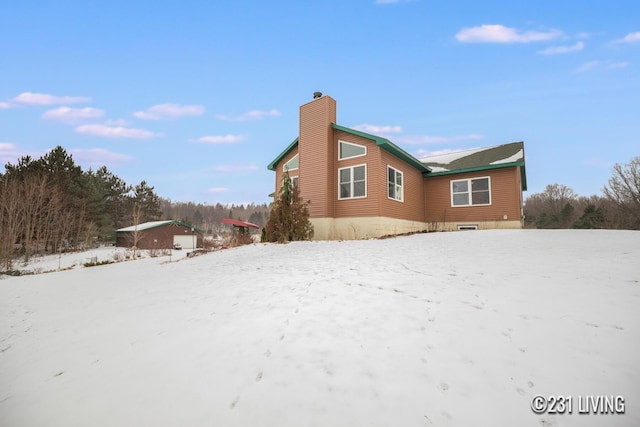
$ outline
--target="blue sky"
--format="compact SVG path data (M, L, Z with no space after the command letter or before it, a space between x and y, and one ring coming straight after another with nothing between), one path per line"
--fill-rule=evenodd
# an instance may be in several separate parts
M566 2L382 0L166 1L24 1L0 2L0 163L15 162L21 155L41 156L57 145L63 146L84 169L104 165L132 185L146 179L159 196L176 201L237 203L268 202L276 178L266 167L298 134L298 107L311 100L314 91L321 91L338 101L338 124L387 137L417 157L517 141L525 141L529 194L542 191L548 183L563 183L583 195L599 194L610 176L613 163L625 163L640 153L640 4L637 0Z

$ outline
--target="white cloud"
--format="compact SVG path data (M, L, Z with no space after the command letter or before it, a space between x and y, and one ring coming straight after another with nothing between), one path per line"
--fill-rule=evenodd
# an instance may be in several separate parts
M624 37L620 39L614 41L614 43L633 43L640 42L640 32L633 32L635 33L630 33L628 34Z
M6 102L0 102L0 109L7 109L11 107L10 103Z
M85 120L96 119L100 118L104 115L104 111L99 109L87 107L85 108L72 108L64 106L44 112L41 118L67 123L77 123Z
M112 126L126 126L130 123L127 120L123 119L110 119L103 122L107 125Z
M394 141L401 143L412 145L417 145L438 144L447 143L470 140L480 140L484 139L484 136L479 134L470 134L466 135L461 135L448 137L440 136L431 136L427 135L417 136L405 136L394 138Z
M103 166L113 166L130 161L132 158L126 155L112 152L101 148L96 148L92 149L71 149L70 152L76 161L85 166L98 167Z
M221 115L216 115L215 117L220 120L224 121L239 122L256 120L260 120L266 117L273 117L282 115L278 110L273 109L268 111L254 110L249 111L237 116Z
M593 61L587 62L583 64L574 71L580 73L596 69L598 68L608 70L613 70L618 69L625 68L629 66L629 62L614 62L609 60L607 61Z
M214 168L214 171L226 173L233 172L256 171L260 170L259 166L251 165L219 165Z
M2 102L3 108L8 108L14 106L35 106L58 105L89 102L91 98L84 97L62 96L56 96L48 94L27 92L24 92L6 102Z
M582 41L578 41L576 44L569 46L559 46L551 47L537 52L540 54L547 55L554 55L567 53L581 51L585 46Z
M455 37L458 41L468 43L524 43L549 40L559 37L562 33L556 30L551 30L546 32L530 31L521 31L501 25L483 25L476 27L464 28L457 33Z
M206 190L210 193L222 193L230 191L230 189L225 187L213 187Z
M208 144L232 144L241 142L245 139L245 135L236 135L229 134L225 135L218 135L204 136L194 140L191 140L192 142Z
M469 150L467 149L449 149L435 150L431 151L431 150L420 149L415 152L415 157L419 159L423 158L443 155L458 152L465 150Z
M110 138L144 139L147 139L160 136L159 134L149 131L143 129L127 128L120 126L112 126L101 124L90 124L88 125L83 125L76 127L75 131L78 133L103 137Z
M17 146L14 144L7 142L0 142L0 161L3 167L7 163L16 162L22 155Z
M628 67L629 66L629 62L612 62L607 65L606 69L609 70L624 68Z
M353 127L353 129L359 130L363 132L374 134L383 134L402 133L402 126L388 126L386 125L382 126L376 125L362 124Z
M579 73L584 72L590 70L598 66L601 63L598 61L590 61L583 64L575 70Z
M184 116L199 116L205 113L205 108L200 105L183 105L172 103L166 103L164 104L159 104L151 107L143 111L134 112L133 116L139 119L148 120L164 120L173 119Z

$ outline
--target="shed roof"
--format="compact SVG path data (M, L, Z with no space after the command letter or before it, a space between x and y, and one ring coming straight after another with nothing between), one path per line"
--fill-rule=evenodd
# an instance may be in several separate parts
M453 152L436 156L432 156L420 159L420 161L429 167L432 172L426 176L436 176L494 169L517 166L521 166L522 189L526 191L525 155L523 142L512 143Z

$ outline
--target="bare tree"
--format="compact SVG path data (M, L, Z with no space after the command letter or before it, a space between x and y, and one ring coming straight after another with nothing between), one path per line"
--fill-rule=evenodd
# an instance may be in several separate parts
M18 240L23 226L23 200L20 193L20 182L7 176L0 176L0 230L3 230L0 234L0 264L4 270L11 270L13 262L15 244Z
M565 185L554 183L545 187L545 191L541 193L535 193L529 196L525 202L525 217L529 223L533 223L539 228L564 228L569 227L578 216L575 211L575 206L578 196L572 189Z
M615 203L624 215L624 228L640 229L640 156L632 158L630 162L625 164L615 164L613 168L613 174L604 188L603 192L606 197Z
M133 220L134 228L132 232L133 254L134 258L135 258L138 245L143 236L143 232L139 230L139 226L143 217L145 213L145 207L140 203L135 202L133 205L133 209L132 216Z

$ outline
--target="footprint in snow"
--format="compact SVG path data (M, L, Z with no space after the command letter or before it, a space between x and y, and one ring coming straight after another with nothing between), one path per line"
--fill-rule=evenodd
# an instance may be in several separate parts
M442 391L447 391L449 389L449 385L448 384L444 382L440 382L439 387Z
M239 394L231 403L230 405L230 409L234 409L234 408L237 404L240 398Z
M263 376L263 372L259 372L256 377L255 381L258 382L260 382L262 380Z

